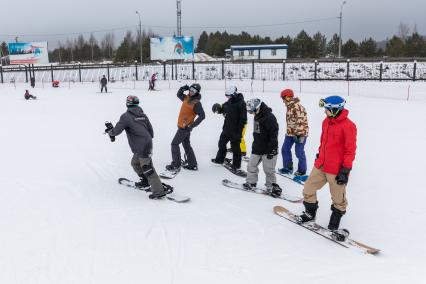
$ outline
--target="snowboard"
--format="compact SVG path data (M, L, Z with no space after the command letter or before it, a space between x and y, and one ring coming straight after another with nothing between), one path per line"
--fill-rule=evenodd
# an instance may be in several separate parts
M172 192L168 194L167 193L166 198L169 200L179 203L184 203L190 201L190 198L188 197L177 194L174 192ZM126 178L118 178L118 183L125 186L147 192L151 192L150 188L146 189L142 189L135 186L135 182L130 180ZM163 187L167 190L174 190L172 189L174 188L169 185L163 183Z
M176 169L178 170L170 171L166 169L159 174L160 177L166 179L172 179L177 176L178 173L180 172L181 168Z
M222 165L228 170L232 173L238 176L243 177L247 177L247 172L243 170L239 169L235 170L232 166L232 159L225 158L225 160L223 164Z
M270 193L266 189L257 187L251 190L248 190L243 187L242 183L239 183L233 182L225 178L222 182L223 185L227 187L238 189L243 191L256 193L264 195L267 195L272 197ZM280 197L276 197L293 203L299 203L303 201L303 198L295 196L290 195L283 192Z
M277 169L276 174L277 174L284 177L289 179L299 184L304 185L309 175L297 176L292 173L285 173L287 174L280 173Z
M349 238L343 241L338 241L335 233L332 231L317 224L313 222L301 223L298 220L298 216L294 213L287 209L281 206L274 206L274 213L281 217L282 217L325 238L343 247L369 254L376 254L380 252L380 250L366 245L362 243L353 240Z

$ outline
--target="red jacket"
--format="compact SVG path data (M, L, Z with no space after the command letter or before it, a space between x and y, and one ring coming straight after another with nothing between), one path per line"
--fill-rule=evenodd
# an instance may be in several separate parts
M315 167L319 169L322 167L322 171L326 173L337 175L341 167L352 169L352 164L355 158L356 148L356 139L357 131L356 126L348 117L349 110L344 109L338 117L334 118L327 117L322 124L321 143L319 149L319 155L315 162Z

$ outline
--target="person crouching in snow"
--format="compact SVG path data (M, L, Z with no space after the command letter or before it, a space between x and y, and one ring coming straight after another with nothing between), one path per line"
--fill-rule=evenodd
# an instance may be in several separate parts
M297 170L294 174L296 176L305 176L307 169L306 157L304 148L305 146L309 130L306 110L300 103L300 99L296 97L291 89L286 89L281 92L281 97L287 109L286 116L287 129L283 145L281 150L283 162L283 168L279 169L279 172L283 174L293 174L293 164L291 149L295 144L295 153L298 160L298 165Z
M326 117L322 124L322 131L319 149L314 166L304 186L303 192L305 211L299 217L301 222L307 222L315 220L318 204L316 192L328 182L330 189L332 202L331 209L332 212L328 226L330 230L337 231L339 228L341 217L345 214L348 203L346 197L346 187L356 152L356 142L357 130L356 126L348 117L349 112L345 107L345 100L338 96L330 96L320 101L320 106L325 108Z
M112 138L119 135L124 131L126 131L129 145L134 155L131 161L131 165L142 181L135 183L136 186L145 190L151 188L152 194L148 195L150 199L159 199L171 192L166 192L167 185L163 186L162 182L157 174L152 161L152 149L153 145L152 140L154 135L152 126L148 118L139 105L139 100L137 96L128 96L126 100L127 111L123 114L121 116L119 121L115 127L110 122L105 124L107 128L105 131Z
M26 100L33 99L37 99L37 97L33 95L30 94L28 90L27 89L24 95L24 97Z
M258 98L254 98L247 101L246 105L248 113L254 115L253 135L254 139L252 145L252 153L247 168L247 176L246 181L243 185L246 190L251 190L257 186L258 176L259 171L258 166L262 162L266 178L266 186L272 197L279 197L283 191L276 182L275 168L278 155L278 139L279 127L276 118L269 107Z

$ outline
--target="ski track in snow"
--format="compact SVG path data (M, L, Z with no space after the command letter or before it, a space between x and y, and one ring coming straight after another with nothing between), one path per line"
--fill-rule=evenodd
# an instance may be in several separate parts
M201 81L202 102L207 118L192 132L191 140L199 165L198 173L182 170L175 179L163 181L173 186L177 193L191 197L190 203L178 204L167 200L150 201L147 193L119 185L118 178L138 179L130 164L132 156L124 132L113 144L103 132L105 120L115 123L125 110L126 95L137 95L154 128L153 164L158 173L171 161L170 144L176 130L176 122L181 102L175 97L178 87L191 81L160 81L157 92L146 92L146 82L126 83L109 84L113 94L98 94L98 84L75 84L57 89L37 87L30 91L40 99L28 102L22 98L27 85L0 84L0 119L3 123L0 151L0 228L0 283L138 283L207 283L273 283L277 282L302 283L424 283L421 271L426 260L426 246L413 240L413 231L418 239L426 239L426 230L418 226L426 217L423 204L426 197L421 178L407 178L412 172L426 168L426 134L423 130L426 122L426 82L350 82L350 97L347 82L297 82L223 81ZM302 212L302 205L225 187L220 182L226 178L239 182L245 180L211 163L210 159L215 156L224 116L212 114L211 107L216 102L224 102L225 85L236 84L247 99L257 96L271 106L280 126L279 145L283 142L285 126L285 109L278 94L283 88L292 87L308 111L310 133L305 150L310 168L318 147L323 110L318 107L318 100L330 94L345 96L352 121L358 126L358 150L348 188L349 207L341 225L351 230L351 238L383 250L379 256L363 255L340 247L273 214L272 207L282 205L295 212ZM327 224L330 214L330 194L327 186L317 193L320 206L317 217L318 224ZM277 175L277 181L284 190L293 195L302 195L302 186ZM250 114L245 140L250 151L252 141L252 118ZM265 177L260 169L258 185L263 185ZM410 196L410 202L405 202L401 196ZM279 157L277 167L283 166ZM409 86L410 100L406 101ZM383 223L383 215L390 221Z

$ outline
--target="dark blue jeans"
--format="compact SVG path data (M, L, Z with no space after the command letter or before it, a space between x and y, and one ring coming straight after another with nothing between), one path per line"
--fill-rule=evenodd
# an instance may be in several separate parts
M283 167L286 168L292 167L293 163L291 149L294 143L295 145L295 153L298 160L299 161L297 170L300 172L306 172L307 170L306 156L305 154L304 147L306 143L307 138L306 136L303 142L304 143L297 143L294 136L287 136L286 134L281 150L283 161Z

